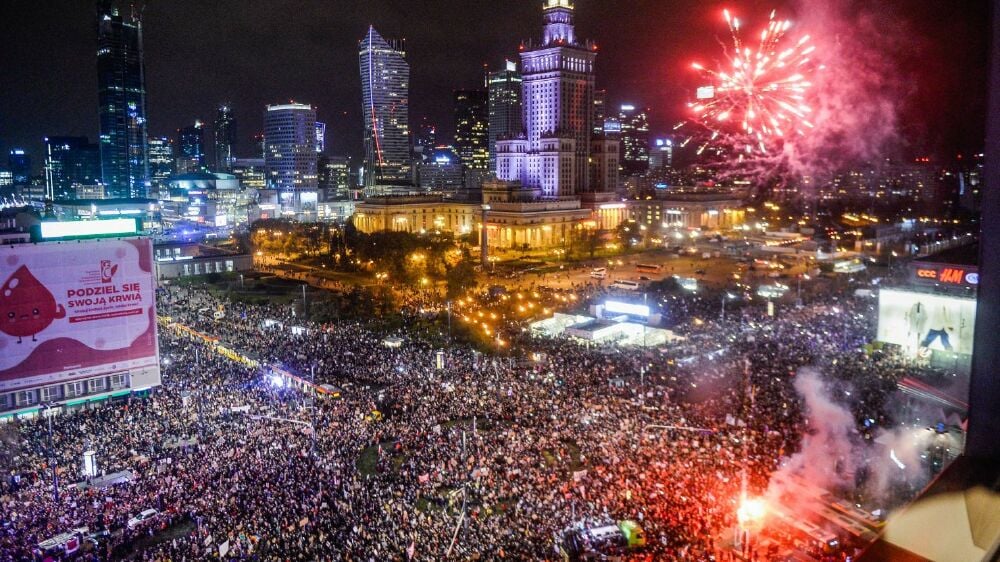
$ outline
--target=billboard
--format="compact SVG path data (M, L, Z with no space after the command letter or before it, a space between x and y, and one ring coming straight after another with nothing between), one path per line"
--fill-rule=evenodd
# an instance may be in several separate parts
M633 304L617 301L607 300L604 305L605 311L610 312L645 317L650 316L650 310L648 306Z
M133 387L159 385L159 374L151 241L147 239L103 240L7 246L0 249L0 392L57 384L114 373L130 371Z
M911 281L920 284L939 285L958 287L974 288L978 286L979 280L978 268L974 266L961 266L937 263L919 262L912 262L910 269Z
M975 299L893 289L881 289L879 296L879 312L877 340L900 345L906 354L927 356L934 350L968 354L972 353L976 306Z

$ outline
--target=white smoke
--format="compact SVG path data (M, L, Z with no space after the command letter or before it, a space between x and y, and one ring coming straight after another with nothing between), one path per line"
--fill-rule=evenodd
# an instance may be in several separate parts
M790 480L798 480L825 490L852 484L851 479L853 472L853 453L856 440L855 420L848 409L834 401L819 372L811 368L801 368L795 378L794 387L804 401L804 411L807 427L799 452L793 455L772 477L767 496L776 499L786 494L787 490L782 489L784 483Z
M961 450L961 444L953 434L940 434L923 425L898 427L879 431L871 443L863 442L857 431L854 417L846 405L838 403L816 369L807 367L799 370L793 385L803 400L806 426L799 452L791 456L772 474L766 495L770 504L786 506L790 511L809 510L809 503L820 501L821 492L857 492L882 507L888 507L894 496L893 490L901 486L909 488L911 493L918 490L930 480L931 475L925 456L932 445L939 448ZM862 469L866 474L863 490L856 490L855 474ZM923 419L946 421L942 411L927 412Z

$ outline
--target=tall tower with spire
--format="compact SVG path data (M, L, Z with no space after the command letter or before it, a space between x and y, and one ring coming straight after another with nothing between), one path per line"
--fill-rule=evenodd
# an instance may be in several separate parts
M543 38L540 44L526 44L521 47L524 138L497 142L497 175L501 180L520 180L525 186L540 189L541 194L548 197L569 196L606 188L602 185L592 185L590 162L593 136L594 64L597 53L596 44L577 39L574 26L574 6L571 0L545 0L543 7Z
M409 67L401 44L387 41L370 25L367 35L359 42L359 62L362 87L362 103L365 137L364 186L368 195L389 191L395 186L408 186L412 184L410 153L410 136L408 120L409 76Z
M133 10L127 16L120 14L113 0L100 0L97 4L98 32L97 66L100 127L99 149L102 175L107 197L146 197L149 184L146 111L146 95L142 46L142 24L140 15Z

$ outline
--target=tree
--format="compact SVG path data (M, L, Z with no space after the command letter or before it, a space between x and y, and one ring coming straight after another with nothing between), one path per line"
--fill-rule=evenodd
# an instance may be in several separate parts
M475 267L470 260L462 260L457 264L449 268L445 275L447 286L447 292L448 298L458 297L464 293L474 289L477 285L477 281Z
M601 246L607 234L607 231L603 229L586 229L582 237L583 246L590 258L594 258L596 252Z
M633 238L637 240L641 237L638 226L634 221L626 221L619 224L615 231L615 236L622 248L625 249L631 247Z

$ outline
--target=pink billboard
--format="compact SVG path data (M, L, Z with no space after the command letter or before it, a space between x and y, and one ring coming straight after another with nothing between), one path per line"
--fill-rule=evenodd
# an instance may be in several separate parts
M0 392L50 385L122 372L143 373L142 380L159 382L152 249L149 239L126 239L15 245L0 247Z

